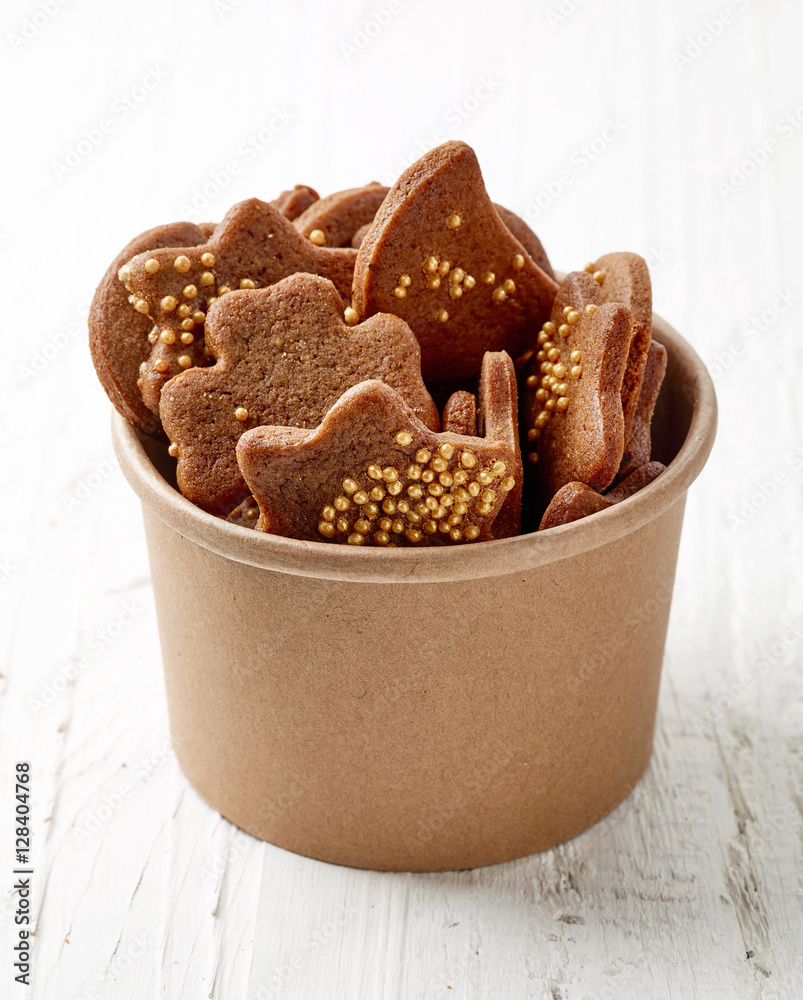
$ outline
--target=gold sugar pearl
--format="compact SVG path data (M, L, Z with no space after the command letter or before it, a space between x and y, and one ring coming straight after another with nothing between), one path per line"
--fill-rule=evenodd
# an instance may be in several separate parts
M357 324L359 320L359 316L357 310L350 306L345 309L344 315L344 319L347 325L352 326Z
M145 262L144 267L145 271L149 274L154 274L158 272L160 268L160 262L155 258L150 258Z
M481 515L486 515L492 512L492 503L484 502L477 505L477 512Z
M449 282L452 284L458 284L462 282L465 276L465 271L461 268L457 266L449 275Z
M175 443L171 443L168 449L168 454L174 458L178 457L179 453L179 446Z
M382 501L385 496L385 490L381 487L378 486L373 488L370 492L369 496L373 501L378 502Z
M568 392L568 385L564 382L562 382L554 387L555 393L559 396L566 396Z
M360 545L364 544L365 538L360 534L355 532L349 535L347 540L348 544L356 545Z
M396 434L395 440L398 444L405 447L411 444L412 440L412 435L407 431L401 431Z
M535 465L538 461L538 452L531 452L528 456L529 463Z
M593 275L595 271L595 265L591 262L587 262L584 267L584 271L588 273Z
M543 362L547 360L547 351L543 348L536 353L536 360L539 362Z
M336 532L335 526L331 523L327 521L321 521L318 526L318 532L326 537L333 537Z
M515 478L512 476L507 476L500 484L500 489L506 492L508 492L514 488L515 484Z
M178 363L181 367L186 369L192 367L192 359L187 355L182 355L177 359Z
M423 526L424 530L428 533L432 534L437 532L437 523L433 520L430 519L425 522Z
M206 316L204 312L200 310L196 310L192 315L192 318L195 323L200 325L204 323Z
M541 330L538 335L537 340L538 345L544 345L547 341L549 339L548 335L545 330Z
M427 469L421 472L421 480L426 483L432 482L435 478L435 474L432 469Z
M185 286L182 293L185 298L191 299L197 296L197 287L193 284Z
M464 529L464 534L466 539L470 540L474 540L480 535L480 530L477 526L473 525L467 525Z
M454 480L452 475L448 472L442 472L438 478L439 482L443 487L448 488L452 486Z
M574 350L570 355L570 359L573 363L578 364L582 359L582 351L578 350Z
M343 512L349 508L350 504L349 500L343 496L338 496L334 501L333 505L338 511Z
M410 275L404 274L400 276L398 283L400 287L406 288L411 285L411 280Z
M468 481L468 474L465 470L459 469L454 474L454 483L460 486Z
M399 299L405 298L407 294L406 288L400 286L396 286L393 290L394 296Z
M343 517L339 517L335 523L337 531L341 532L345 532L349 530L349 525L347 519Z
M398 470L392 467L385 467L382 471L383 478L386 482L392 483L398 480Z
M466 290L470 290L474 288L476 283L474 277L470 275L466 275L463 281L463 285Z
M492 489L486 489L481 495L482 501L486 503L493 503L497 498L497 493Z
M195 324L193 319L188 318L181 321L180 325L182 330L188 332L194 329Z
M363 504L363 511L365 515L370 518L375 518L378 514L380 509L375 503L370 502Z
M416 485L410 485L406 491L408 496L412 499L420 499L423 495L423 490L420 486Z
M463 293L463 289L458 285L451 285L449 289L449 294L451 299L456 299L461 297Z
M441 279L438 275L434 275L427 279L427 287L432 290L436 290L440 287L441 283Z
M354 503L361 506L366 504L370 501L368 495L365 491L359 490L353 494L352 499Z
M442 458L447 459L451 459L454 453L454 447L448 442L442 442L439 447L439 452Z
M458 542L462 540L463 536L462 530L454 526L449 532L450 537L454 542Z
M443 277L449 273L451 267L451 263L447 260L439 262L437 270L439 274Z
M159 331L155 328L150 331L148 335L148 339L151 344L155 343L159 338Z
M186 318L191 316L192 310L190 306L186 304L182 304L177 310L179 317Z
M511 279L506 279L503 284L503 288L505 292L511 294L515 292L516 288L515 282Z
M562 312L565 318L570 311L572 311L572 306L568 304L562 308Z
M570 335L571 331L571 327L567 324L561 324L558 330L559 335L564 338L566 338Z
M417 450L415 455L415 459L417 463L421 464L425 464L429 461L432 456L430 451L424 448Z
M575 310L571 310L567 312L566 317L567 323L571 326L575 326L579 323L581 318L580 313Z
M387 490L388 494L392 496L396 496L401 492L403 488L403 484L398 481L389 483Z
M565 364L556 364L553 369L553 375L559 380L565 377L567 370Z
M372 464L368 466L367 472L368 476L374 480L378 480L382 479L382 468L377 464Z
M165 344L170 345L174 344L176 340L176 336L174 331L170 329L163 329L159 335L160 341Z
M403 521L397 519L393 521L391 528L392 532L397 534L401 534L405 530L405 526Z
M564 411L568 408L569 404L568 398L562 396L562 397L558 399L556 405L558 410Z
M489 470L483 469L477 473L476 477L478 482L484 485L490 485L493 480L493 476Z
M376 544L382 546L386 546L390 540L390 536L386 531L380 530L375 533L373 537Z
M525 257L521 254L514 254L512 261L512 265L515 270L520 270L524 267L525 263Z
M446 493L440 496L440 503L445 507L450 507L454 503L454 499L450 493Z
M449 317L449 312L445 309L441 309L436 313L437 319L441 322L446 322Z
M541 363L540 368L541 373L549 373L552 368L552 363L547 361Z
M214 284L215 278L213 274L208 271L204 271L201 275L200 281L203 286L210 286Z
M578 378L583 374L583 369L581 365L577 365L571 368L571 374L573 378Z
M537 440L540 436L541 432L539 428L534 427L529 429L527 433L527 437L528 441L533 441Z
M443 488L440 483L432 482L427 486L427 492L432 496L437 497L443 495Z
M551 321L547 321L543 326L543 330L550 335L554 334L556 331L556 327L555 323Z
M537 416L535 420L535 426L541 429L543 429L549 421L550 415L549 411L543 409Z
M606 271L602 270L594 272L593 276L595 281L600 285L604 282L606 275Z
M590 303L586 306L586 313L589 315L593 315L597 308L596 304Z
M406 530L405 535L408 540L413 543L420 542L422 538L422 534L420 530L414 528L410 528Z
M481 490L479 483L475 482L470 482L467 488L469 493L471 497L478 497Z
M215 259L214 255L210 252L204 252L201 257L201 262L204 266L208 267L212 267L215 263Z
M412 465L407 468L406 473L407 478L415 481L421 479L422 471L420 467L416 465Z
M310 242L317 246L323 246L326 242L326 235L321 229L315 229L310 232L309 237Z
M223 285L217 289L218 296L222 296L226 294L230 293L231 290L229 286Z
M455 515L461 517L465 515L468 511L468 507L466 503L462 502L457 502L454 507L454 511Z
M549 392L544 388L540 388L536 391L535 396L536 400L540 402L544 402L549 396Z
M505 463L501 461L498 461L493 464L491 471L496 476L503 476L505 473L507 468Z
M436 472L441 472L445 471L448 467L448 462L442 457L437 457L432 460L431 464L431 468Z
M527 377L526 382L527 387L534 388L539 384L539 380L538 376L533 374Z
M474 468L477 464L477 458L472 452L464 451L460 457L461 464L466 468Z
M410 506L407 500L400 500L397 504L397 509L399 513L406 514L410 512Z
M504 288L499 287L494 290L492 296L493 302L499 303L503 302L507 298L507 294Z
M174 264L175 269L181 273L185 273L189 271L191 263L188 257L184 255L180 255L175 258Z
M547 356L550 362L554 363L558 361L560 357L560 350L557 348L552 348L547 352Z
M546 401L544 405L546 410L550 411L554 411L556 403L554 398L550 397Z
M371 526L369 521L363 518L359 518L354 524L355 531L361 534L365 535L369 531Z
M496 279L495 273L491 271L487 271L483 276L483 282L490 285L494 284Z
M134 307L137 312L144 314L148 313L149 307L147 301L144 299L139 299L134 303Z
M328 505L323 508L322 512L322 516L324 520L331 522L335 520L336 516L336 509L332 506Z
M345 493L350 494L356 493L359 488L358 484L354 480L350 478L345 478L342 483L342 487Z
M385 517L380 519L378 523L380 530L387 532L391 530L392 525L392 521L389 517Z
M452 229L458 228L461 224L462 220L460 215L456 213L452 213L447 219L447 226Z
M168 370L169 365L167 361L163 359L159 359L154 363L154 367L157 372L163 373Z
M439 263L438 258L429 255L422 263L422 270L428 274L434 274L437 272Z
M259 510L255 508L250 508L246 510L245 515L246 520L256 520L259 516Z
M242 278L239 283L239 289L256 289L256 283L252 279L248 278Z

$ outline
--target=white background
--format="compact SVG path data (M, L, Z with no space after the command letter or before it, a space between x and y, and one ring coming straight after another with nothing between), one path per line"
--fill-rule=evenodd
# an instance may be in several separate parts
M94 0L4 2L0 17L2 364L1 626L0 996L50 998L476 998L570 1000L621 998L799 998L803 992L802 740L803 508L801 176L803 172L803 18L794 0L649 3L624 0L441 3L401 0L378 32L373 18L388 2L106 2ZM329 191L392 177L422 149L451 136L475 145L492 198L529 217L557 267L571 269L610 250L635 250L652 261L655 309L680 329L712 367L721 406L720 433L709 467L690 492L667 650L655 755L646 779L614 814L571 843L528 859L479 871L439 875L376 874L329 867L255 841L223 821L186 785L169 747L157 635L138 505L111 459L108 403L94 377L84 333L87 302L109 261L134 234L182 216L215 221L241 197L271 198L297 182ZM32 760L36 930L31 990L12 983L12 766L20 758Z

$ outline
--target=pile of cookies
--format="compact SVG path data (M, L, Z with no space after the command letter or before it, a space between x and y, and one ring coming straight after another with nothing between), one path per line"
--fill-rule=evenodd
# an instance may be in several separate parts
M453 544L509 537L528 527L552 528L607 508L647 485L664 469L651 459L650 420L666 367L666 351L651 338L651 288L647 264L636 254L612 253L557 281L540 241L522 219L489 199L473 149L454 140L428 152L389 189L376 183L324 197L300 185L270 203L251 198L234 206L219 224L178 223L157 227L136 238L117 255L97 289L89 316L90 344L98 377L117 410L141 432L166 439L181 493L208 513L260 531L308 540L375 546Z

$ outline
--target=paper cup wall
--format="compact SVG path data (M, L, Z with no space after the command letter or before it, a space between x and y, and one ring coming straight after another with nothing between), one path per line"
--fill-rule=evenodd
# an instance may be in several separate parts
M225 817L259 838L304 855L346 865L389 870L444 870L482 866L534 853L581 832L619 804L640 780L650 758L660 674L686 491L705 463L715 435L716 405L712 383L698 356L675 331L656 317L654 335L667 347L670 363L654 421L654 455L669 467L649 488L603 513L556 529L488 543L423 550L360 549L261 535L211 517L184 499L168 482L172 465L163 446L141 439L117 414L112 427L120 465L143 505L162 647L171 727L179 762L190 782Z

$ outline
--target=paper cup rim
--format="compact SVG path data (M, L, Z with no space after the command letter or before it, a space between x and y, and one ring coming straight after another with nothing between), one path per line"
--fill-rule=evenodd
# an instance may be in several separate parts
M304 577L369 584L412 583L433 583L501 576L557 562L617 540L660 516L682 497L703 468L712 447L716 431L717 409L713 382L703 362L682 336L661 317L653 316L653 331L683 372L690 376L694 405L688 433L676 456L656 480L628 499L590 517L542 532L538 531L474 545L386 549L334 545L260 533L212 516L187 500L166 481L152 463L135 428L115 411L112 416L112 438L120 467L137 496L150 511L184 537L228 559L259 568Z

